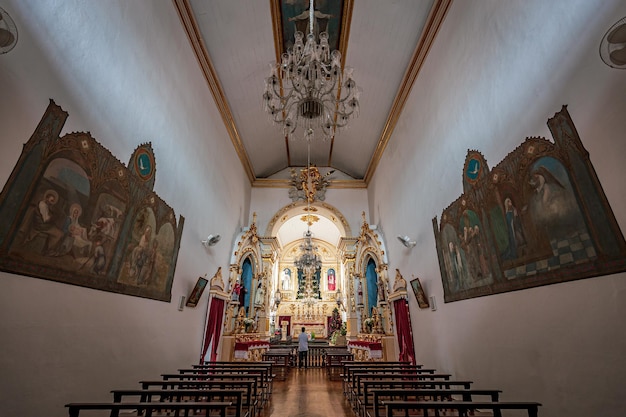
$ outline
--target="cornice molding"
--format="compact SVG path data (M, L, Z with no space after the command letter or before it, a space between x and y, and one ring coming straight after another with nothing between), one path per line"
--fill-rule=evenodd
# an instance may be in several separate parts
M255 175L252 166L240 136L220 82L202 38L197 22L194 17L189 0L172 0L177 11L199 64L223 121L226 129L237 154L249 179L250 183L254 183Z
M375 150L367 169L364 179L367 186L372 178L378 165L404 107L411 90L437 34L453 1L454 0L435 0L430 12L424 29L414 52L411 60L397 94Z

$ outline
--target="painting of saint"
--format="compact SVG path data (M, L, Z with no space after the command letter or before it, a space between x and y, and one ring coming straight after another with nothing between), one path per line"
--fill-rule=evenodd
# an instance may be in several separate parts
M335 291L336 289L336 279L335 270L331 268L331 269L328 270L327 277L327 283L328 291Z
M546 230L551 240L560 240L567 239L582 233L587 233L587 228L578 204L568 175L562 164L553 157L542 157L531 166L528 184L531 190L528 200L528 210L538 228Z
M89 255L91 251L92 243L87 236L87 229L78 222L82 214L82 208L79 203L74 203L69 207L69 212L62 227L63 237L57 245L49 252L50 256L62 256L68 254L74 249L84 257Z
M189 296L185 306L192 307L196 307L207 285L208 280L202 277L199 277L192 291L192 292Z
M411 281L411 286L418 302L419 309L429 308L429 302L421 285L419 278L416 278Z
M0 240L4 249L0 257L0 269L4 271L107 291L167 301L171 301L171 288L184 218L177 224L174 211L151 190L153 183L141 176L145 164L125 166L88 133L74 132L59 138L58 134L68 114L51 101L41 123L31 137L0 196ZM149 157L150 169L154 173L154 160L149 143L136 148L135 153ZM128 207L133 207L133 215L129 218ZM150 208L142 208L141 204L147 204ZM158 213L158 222L154 213Z
M65 270L80 270L92 253L93 243L89 236L84 221L85 215L84 210L90 198L90 183L85 170L72 160L65 158L55 158L49 164L37 185L39 192L35 192L33 200L19 229L21 234L14 242L9 252L19 253L21 257Z
M309 1L305 0L281 1L281 8L283 36L283 52L293 48L296 31L302 32L304 36L303 42L306 43L306 37L310 31L309 16ZM319 1L314 3L313 28L313 32L316 37L316 41L319 41L319 33L324 32L328 33L328 39L330 52L339 48L339 36L341 21L341 16L343 5L343 1Z
M460 246L458 236L456 231L452 225L445 224L442 231L443 233L445 246L444 251L444 261L447 274L447 282L448 288L452 291L459 291L463 289L467 286L467 274L465 256L465 252Z
M585 148L567 110L567 105L547 122L555 141L537 137L529 137L491 170L479 151L468 151L464 167L463 194L443 210L440 223L433 219L445 299L448 302L626 271L626 242L609 205ZM481 166L485 174L482 178L474 175L481 172Z
M482 231L482 225L476 213L471 210L464 210L459 227L459 238L460 244L465 252L467 263L468 281L466 281L467 287L474 287L487 284L492 281L490 267L488 261L488 254L486 250L486 245Z

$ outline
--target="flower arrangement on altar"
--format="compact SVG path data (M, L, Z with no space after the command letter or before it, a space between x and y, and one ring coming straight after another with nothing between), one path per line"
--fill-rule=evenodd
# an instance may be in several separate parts
M342 320L340 316L339 310L336 306L332 312L332 314L329 320L329 332L330 342L335 345L338 337L339 336L346 336L346 330L345 323L342 323Z
M332 312L332 314L329 321L329 334L331 334L340 329L342 325L342 321L337 307L335 307Z
M341 327L332 333L331 336L330 340L333 345L339 344L338 343L338 341L342 339L344 344L345 342L345 337L347 333L346 323L342 323ZM340 339L340 336L344 338Z

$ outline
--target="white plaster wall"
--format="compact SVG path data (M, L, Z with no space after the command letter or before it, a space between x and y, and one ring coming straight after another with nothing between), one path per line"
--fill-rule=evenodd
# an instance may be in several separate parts
M197 307L177 311L179 297L189 294L199 275L211 277L220 265L227 270L233 235L248 217L250 186L216 108L171 1L44 1L6 0L1 3L19 26L19 43L13 51L0 57L0 127L0 183L5 183L19 157L23 144L29 139L51 98L70 114L63 132L88 131L125 164L135 148L143 142L152 142L157 164L155 190L185 221L170 303L138 298L0 272L0 415L41 416L67 416L64 404L74 401L111 401L110 389L129 387L141 379L158 378L160 374L198 362L207 304L206 292ZM207 251L199 243L210 233L223 235L221 243Z
M602 1L470 1L455 1L425 64L369 188L369 210L388 235L406 234L417 241L417 246L410 251L393 239L389 247L390 270L398 267L407 281L418 275L427 294L436 296L438 311L419 310L414 296L409 297L417 359L426 365L453 374L454 378L474 380L476 386L503 389L502 400L541 401L540 416L626 415L622 391L626 377L626 335L623 330L626 313L626 274L618 274L445 304L431 220L461 194L463 165L468 148L482 152L492 167L529 136L551 137L545 122L566 103L622 230L626 230L626 167L624 163L626 152L626 73L603 65L597 50L605 31L626 13L626 1Z

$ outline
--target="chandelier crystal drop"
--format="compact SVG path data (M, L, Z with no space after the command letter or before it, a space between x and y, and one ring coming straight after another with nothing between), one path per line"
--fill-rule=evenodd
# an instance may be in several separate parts
M298 268L302 270L305 275L311 275L323 265L319 255L317 246L313 244L311 230L307 230L304 239L299 248L300 252L299 257L295 259L294 265Z
M313 28L314 16L313 0L310 0L309 15L309 31L305 44L303 32L296 32L294 47L282 55L280 63L272 64L270 76L265 79L265 88L263 96L264 109L269 115L274 124L282 125L284 135L291 138L299 126L302 130L305 138L320 136L325 140L333 137L338 129L346 126L350 118L358 115L360 92L352 76L352 69L348 68L342 71L341 54L338 50L330 51L327 32L319 33L319 45L316 41Z

